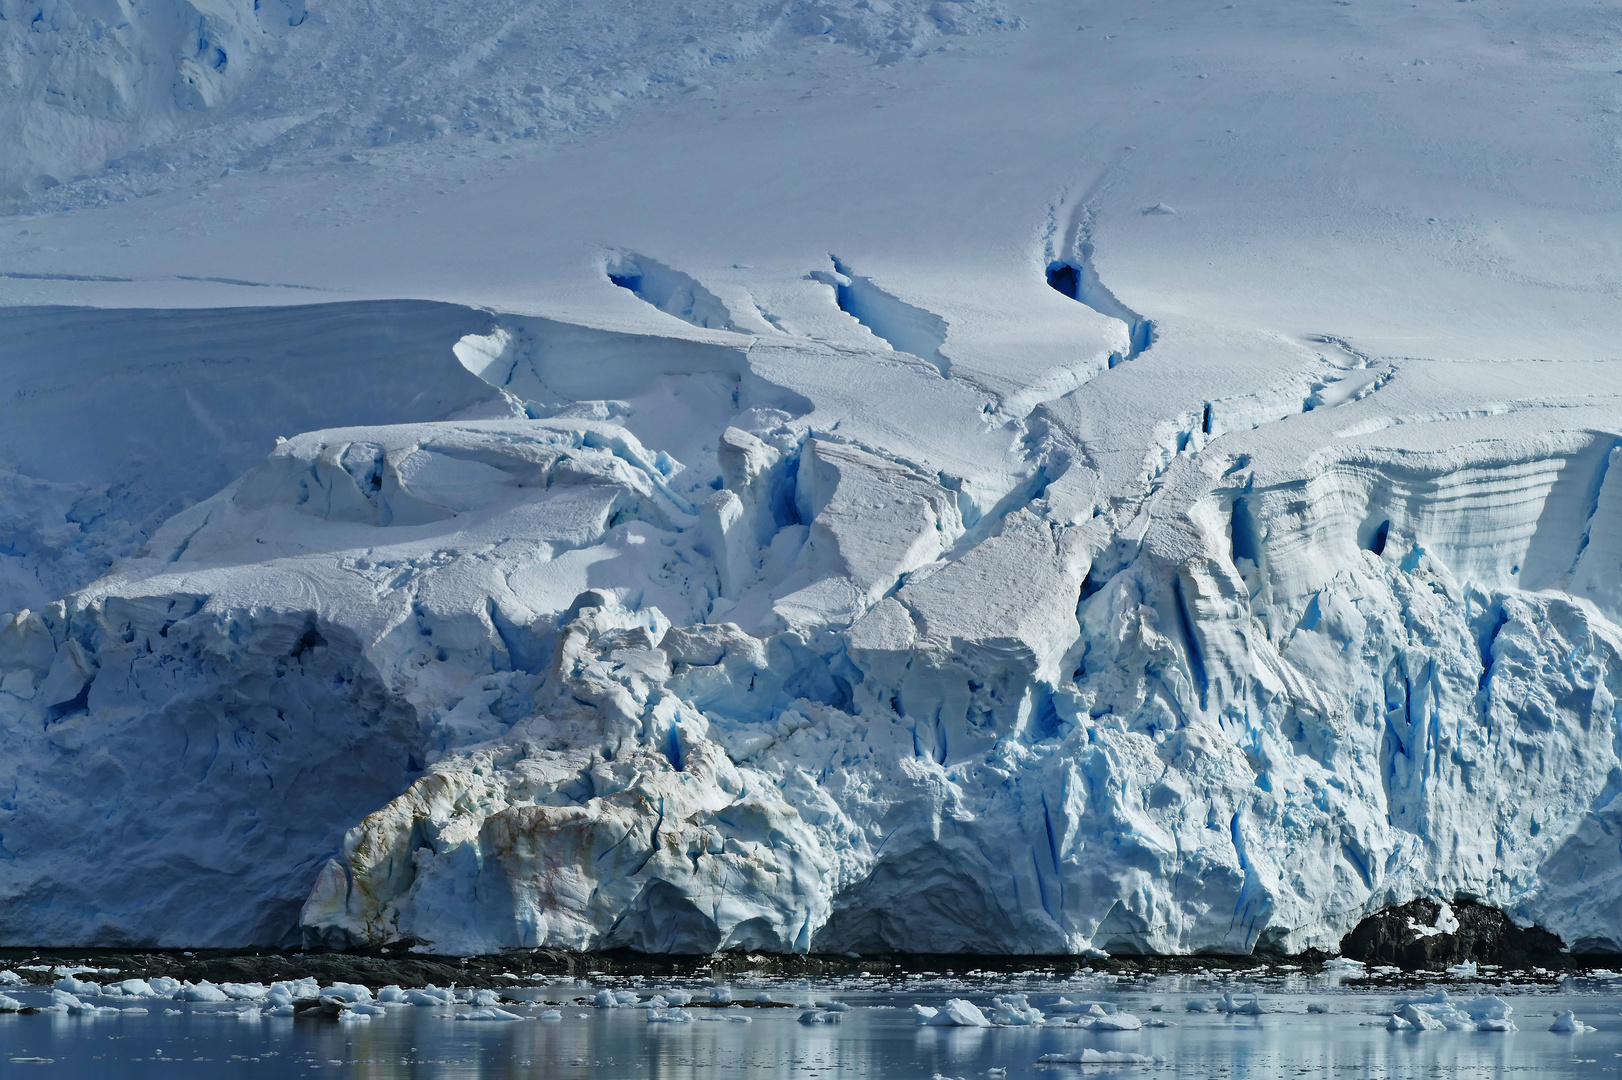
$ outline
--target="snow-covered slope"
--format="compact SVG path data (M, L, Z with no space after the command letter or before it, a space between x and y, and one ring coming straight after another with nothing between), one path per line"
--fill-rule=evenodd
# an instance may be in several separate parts
M177 168L242 168L317 148L351 150L437 140L551 141L613 119L628 101L693 90L782 38L808 37L837 42L891 62L925 50L934 39L1017 26L997 0L934 4L911 0L821 0L793 3L752 0L697 0L680 6L576 3L559 0L498 0L469 5L346 3L313 5L303 0L5 0L0 13L0 136L9 151L0 162L0 198L37 195L65 183L104 173L145 189L160 187Z
M675 17L534 3L382 31L362 5L312 7L302 25L254 39L258 65L206 116L136 109L120 147L238 129L254 93L303 124L139 182L115 168L28 198L0 235L0 356L0 601L0 935L12 943L421 943L450 952L519 946L1056 952L1331 948L1367 912L1418 896L1474 895L1587 947L1622 948L1617 697L1622 694L1622 503L1610 468L1622 435L1617 226L1615 32L1597 11L1479 4L883 4L689 8ZM374 146L390 110L511 109L499 92L543 66L592 125L503 142L408 127ZM601 51L621 45L635 87L589 105ZM691 22L704 78L665 45ZM705 33L745 37L723 64Z

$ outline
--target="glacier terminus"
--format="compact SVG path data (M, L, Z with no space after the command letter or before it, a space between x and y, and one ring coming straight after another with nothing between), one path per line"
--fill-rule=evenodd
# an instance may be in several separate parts
M1417 899L1476 899L1581 951L1622 952L1622 174L1622 35L1604 5L818 0L619 4L398 5L392 32L347 2L0 0L0 364L0 943L8 945L401 948L462 955L528 947L660 953L1330 954L1367 915Z

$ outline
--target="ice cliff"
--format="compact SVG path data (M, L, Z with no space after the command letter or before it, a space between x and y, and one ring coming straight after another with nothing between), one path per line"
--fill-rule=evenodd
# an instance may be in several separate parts
M165 364L101 373L77 312L8 313L9 374L143 403L72 451L37 452L14 472L0 653L6 941L419 943L464 953L526 945L658 950L1217 951L1330 947L1366 912L1419 895L1472 894L1585 945L1622 945L1616 729L1622 643L1615 457L1618 375L1586 364L1563 395L1516 366L1375 359L1260 335L1212 366L1209 338L1174 318L1129 362L1127 326L1053 293L1055 309L1090 346L1065 377L1035 368L1017 385L941 341L948 368L892 348L842 308L838 271L808 272L770 325L680 270L681 310L723 315L634 336L546 319L404 303L157 314L128 324L129 356L164 352ZM287 328L247 382L217 361L255 317ZM300 373L299 335L352 346L325 386ZM11 405L15 448L51 446L17 425L55 423L43 404ZM1071 386L1026 408L1027 386Z

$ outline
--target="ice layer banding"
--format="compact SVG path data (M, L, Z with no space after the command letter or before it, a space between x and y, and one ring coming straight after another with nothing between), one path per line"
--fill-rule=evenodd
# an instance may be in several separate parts
M1196 328L1156 317L1152 346L1135 355L1126 324L1073 304L1089 345L1067 363L1000 382L946 331L937 357L912 357L850 319L846 342L794 335L795 313L747 311L701 273L625 253L609 269L673 319L661 335L404 301L258 309L256 369L298 388L241 410L243 388L209 366L240 324L217 312L143 314L125 348L166 358L122 375L143 404L53 458L25 427L54 423L43 394L4 407L15 435L3 448L0 631L0 842L8 868L0 909L6 944L375 946L406 942L462 954L510 948L1047 953L1331 950L1367 913L1417 897L1475 896L1582 949L1622 949L1616 713L1622 646L1622 502L1613 479L1617 376L1594 364L1581 394L1559 399L1518 368L1362 358L1259 334L1228 380L1167 378L1204 362ZM73 346L83 311L11 309L4 366L22 384L94 385L95 350ZM352 332L344 373L300 383L300 344ZM802 302L834 319L859 267L809 273ZM861 277L870 309L928 312ZM214 404L245 428L186 422ZM48 374L25 342L50 343Z

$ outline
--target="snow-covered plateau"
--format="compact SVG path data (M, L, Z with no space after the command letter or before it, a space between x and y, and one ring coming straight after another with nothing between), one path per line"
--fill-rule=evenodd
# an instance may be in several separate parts
M1416 898L1474 897L1589 950L1622 951L1622 470L1622 157L1622 21L1616 4L986 0L432 5L346 0L0 0L0 461L0 944L414 946L448 954L509 948L1003 953L1331 951L1366 914Z

